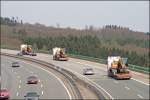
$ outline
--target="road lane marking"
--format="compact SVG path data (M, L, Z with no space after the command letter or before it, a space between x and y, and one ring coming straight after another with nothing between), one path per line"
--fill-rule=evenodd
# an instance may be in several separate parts
M13 68L12 71L13 73Z
M43 90L42 92L42 96L44 94Z
M150 85L139 80L132 78L131 79L141 83L146 85Z
M126 86L123 88L127 88L125 89L130 90L130 88Z
M137 96L141 98L141 99L145 98L139 94Z
M43 84L41 84L41 89L43 86Z
M35 72L31 71L29 72L32 74Z
M114 81L113 82L117 84L120 82Z
M17 76L17 78L20 78L20 76Z
M69 91L65 85L61 80L61 79L56 76L56 75L49 71L41 67L37 67L36 65L36 67L32 65L32 64L28 62L23 62L26 63L32 66L33 67L44 70L45 71L52 75L60 82L67 92L67 93L69 97L69 99L72 99L72 97Z
M21 83L21 79L19 82Z
M19 85L19 88L21 88L21 85Z
M40 82L41 82L40 78L39 81Z
M19 96L19 92L17 92L16 96Z

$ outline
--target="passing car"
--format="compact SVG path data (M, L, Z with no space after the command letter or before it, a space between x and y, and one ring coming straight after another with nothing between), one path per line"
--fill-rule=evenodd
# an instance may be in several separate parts
M94 70L91 68L84 68L83 71L83 75L93 75L94 74Z
M37 56L37 54L35 53L29 53L30 56Z
M25 100L39 100L39 95L35 92L29 92L24 96L25 98Z
M27 84L37 84L38 82L38 78L35 76L29 76L27 79Z
M18 62L13 62L12 65L12 67L20 67L20 66Z
M22 56L24 55L20 52L16 54L18 55L16 56Z
M8 90L6 89L1 89L0 92L0 100L5 100L10 98L10 94Z

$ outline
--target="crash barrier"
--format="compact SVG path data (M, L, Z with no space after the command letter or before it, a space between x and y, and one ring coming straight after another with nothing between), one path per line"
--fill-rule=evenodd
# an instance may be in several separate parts
M149 74L150 71L149 67L144 67L135 65L129 64L129 69L135 71L147 74Z
M17 56L16 56L12 54L5 53L1 53L2 55L18 58L23 59L29 61L30 61L46 66L51 68L57 71L63 75L68 79L69 79L70 83L75 87L76 91L77 92L73 93L77 95L77 99L83 99L83 98L78 87L77 88L77 83L75 82L80 82L82 84L87 87L97 95L99 99L105 100L106 99L113 99L100 88L91 82L86 80L86 79L79 77L77 77L74 73L63 68L61 68L58 66L56 66L50 63L35 59L27 57Z
M101 59L93 57L86 56L73 54L69 54L67 55L73 58L78 58L79 59L91 61L103 64L107 64L107 60L105 59ZM129 64L129 68L130 70L143 73L148 74L150 73L150 71L149 67L137 66L138 65ZM52 51L40 50L36 51L40 53L52 54Z
M74 99L82 99L82 96L78 88L74 82L73 79L71 79L69 74L68 73L64 73L61 69L62 68L58 68L60 67L54 65L40 60L34 59L27 57L22 56L18 56L11 54L5 53L1 53L1 55L12 57L22 59L27 61L31 61L38 64L48 67L60 73L64 76L65 76L66 79L70 81L67 81L71 84L69 84L71 88L71 90L72 90L74 95L72 95L76 98Z
M107 64L107 60L105 59L103 59L92 57L80 55L71 54L67 54L69 57L76 58L84 60L86 60L99 63L103 64ZM129 64L129 69L133 71L139 72L147 74L149 74L150 70L149 67L137 66L138 65ZM42 53L46 53L49 54L47 53L51 54L51 51L47 51L42 50L38 51Z
M69 54L70 57L78 58L81 59L91 61L100 63L105 64L107 64L107 60L105 59L101 59L92 57L79 55ZM135 71L147 74L149 74L150 70L149 67L138 66L136 65L129 64L129 69Z

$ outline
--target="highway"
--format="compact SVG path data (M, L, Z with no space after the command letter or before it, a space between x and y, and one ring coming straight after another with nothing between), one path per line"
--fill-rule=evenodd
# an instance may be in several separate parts
M60 83L60 79L53 74L53 73L46 71L41 68L43 66L38 65L34 63L28 62L25 61L12 58L3 56L1 56L1 88L5 88L9 90L11 95L10 99L23 99L27 92L36 92L40 95L40 99L69 99L71 98L69 93L67 91L64 85L61 81ZM38 77L39 81L39 83L37 84L26 84L27 82L27 77L32 76L30 75L34 75ZM13 61L14 63L15 61L19 62L20 66L21 67L13 68L11 66Z
M88 62L83 60L74 59L70 58L69 61L55 61L53 60L51 55L38 53L37 56L34 57L30 56L26 56L32 58L42 60L48 62L66 69L73 72L75 74L80 77L82 77L86 78L86 79L91 81L96 85L97 85L101 88L113 99L149 99L149 77L142 77L134 75L132 76L135 77L130 80L117 80L107 77L106 69L106 65L102 64ZM94 69L95 73L95 75L88 76L84 76L83 73L83 68L85 68L86 67L91 67ZM17 53L17 51L9 50L1 50L4 52L15 54ZM135 80L138 79L140 80Z

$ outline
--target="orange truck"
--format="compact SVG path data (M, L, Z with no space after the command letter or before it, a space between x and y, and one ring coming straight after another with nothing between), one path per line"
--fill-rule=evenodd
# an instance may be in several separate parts
M107 68L108 76L111 77L112 77L116 79L130 79L131 77L131 73L128 69L127 58L122 58L119 56L109 56L107 60Z
M56 47L54 48L53 49L53 60L64 61L68 61L68 58L66 54L65 53L65 49L64 48L60 48Z
M23 44L20 46L21 53L20 51L20 54L25 55L36 56L36 53L33 52L32 47L31 45Z

